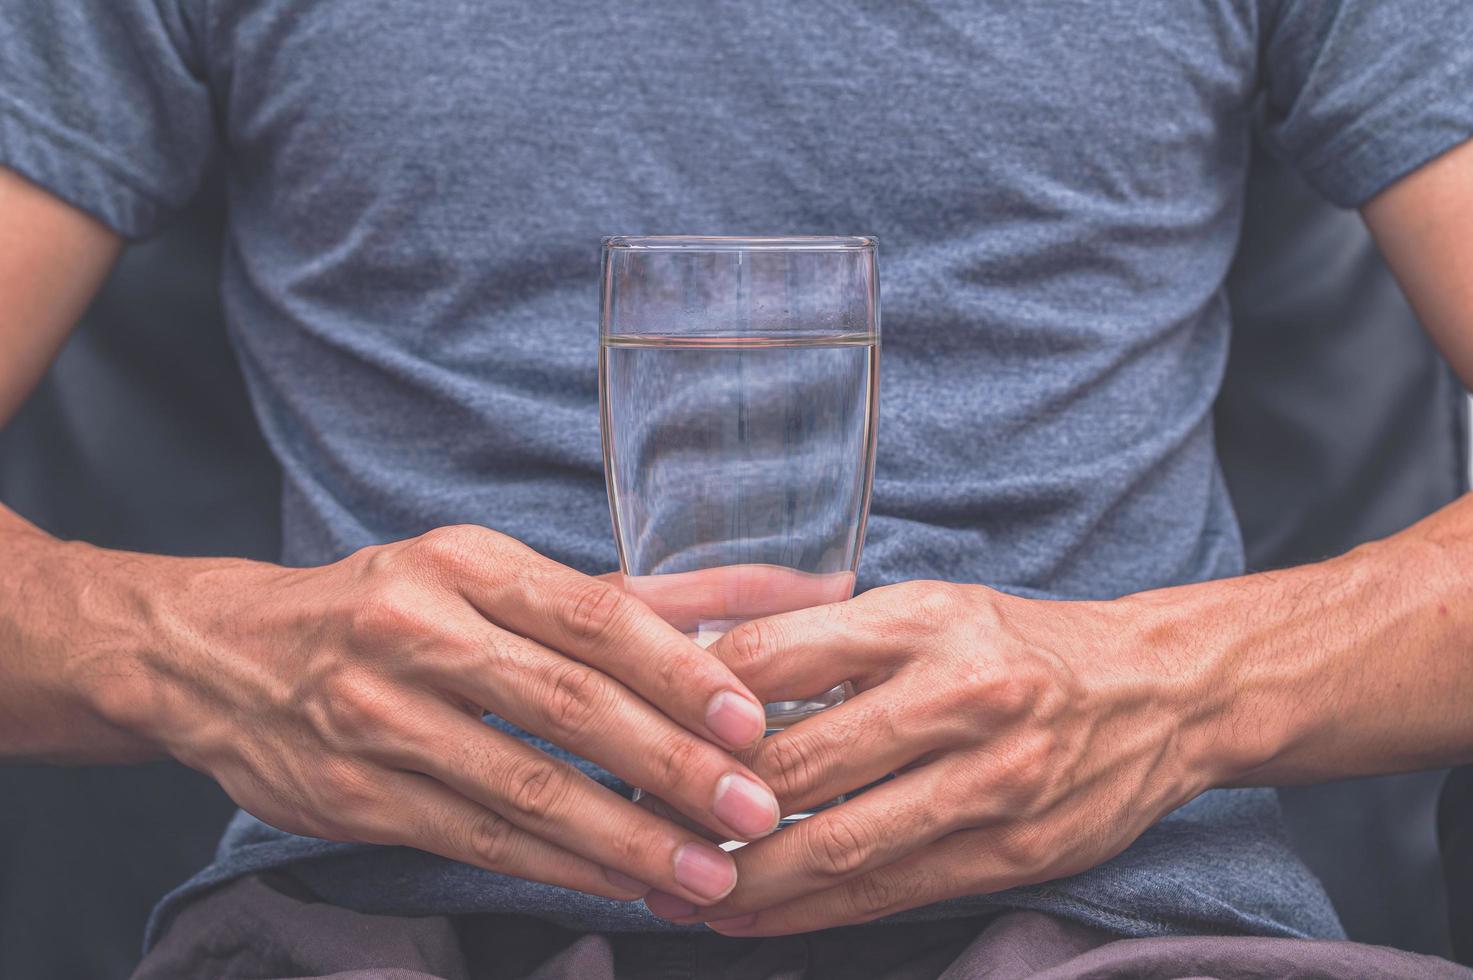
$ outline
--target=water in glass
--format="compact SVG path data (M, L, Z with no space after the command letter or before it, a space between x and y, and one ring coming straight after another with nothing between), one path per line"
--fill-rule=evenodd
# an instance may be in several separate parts
M878 345L875 333L827 334L799 331L777 336L604 334L600 359L605 462L616 535L627 588L704 645L745 619L847 599L853 592L874 452ZM781 728L839 700L840 690L768 705L769 728Z

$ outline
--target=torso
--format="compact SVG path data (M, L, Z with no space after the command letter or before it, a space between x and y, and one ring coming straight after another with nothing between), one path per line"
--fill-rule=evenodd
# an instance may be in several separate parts
M461 520L490 524L589 572L615 564L601 473L596 406L597 240L611 233L835 233L879 235L884 298L880 444L870 535L860 584L934 576L1060 595L1105 595L1236 571L1240 546L1212 453L1208 413L1225 355L1228 324L1220 286L1235 244L1257 58L1253 4L1203 2L831 4L398 3L382 0L218 4L209 43L232 169L226 304L266 429L287 470L287 554L295 562L325 561L362 545Z

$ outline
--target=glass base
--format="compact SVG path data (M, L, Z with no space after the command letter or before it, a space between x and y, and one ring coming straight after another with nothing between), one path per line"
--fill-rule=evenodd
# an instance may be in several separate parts
M809 700L772 702L765 705L767 718L766 736L771 736L819 712L838 705L853 694L852 685L846 682L821 695ZM847 797L841 796L803 811L783 816L779 823L779 829L792 825L814 814L844 801Z
M803 811L787 815L779 819L778 830L795 824L815 814L846 801L849 797L842 795L831 800Z
M767 719L766 738L774 735L824 710L838 705L853 694L852 685L846 682L819 696L805 700L770 702L765 705ZM845 801L847 797L841 796L801 811L785 815L780 818L778 829L790 826L815 814ZM745 845L739 841L730 841L720 846L729 851Z
M853 686L846 682L819 696L806 700L770 702L765 705L767 726L766 735L770 736L822 711L840 704L853 694Z

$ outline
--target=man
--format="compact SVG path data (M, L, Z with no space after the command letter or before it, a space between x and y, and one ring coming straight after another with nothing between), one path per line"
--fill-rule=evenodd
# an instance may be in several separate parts
M1242 551L1212 454L1208 414L1227 342L1221 279L1235 241L1250 103L1265 92L1278 145L1328 197L1363 210L1432 333L1466 380L1473 372L1467 264L1469 15L1461 5L1291 4L880 7L452 8L429 20L398 4L184 4L9 12L0 161L26 177L6 182L4 410L37 377L117 245L162 221L219 143L231 178L225 302L264 429L283 466L286 568L232 562L180 562L63 545L12 519L3 542L7 686L0 740L13 757L122 759L167 749L214 776L266 825L337 840L410 844L458 861L587 893L552 891L414 853L328 845L239 820L218 865L168 908L161 926L203 887L267 869L342 907L409 914L532 911L577 929L654 928L630 897L668 918L746 936L801 932L925 906L935 918L1030 908L1105 934L1337 935L1332 912L1276 833L1271 793L1203 791L1463 761L1471 746L1463 503L1378 546L1296 571L1237 579ZM728 232L766 226L876 232L886 243L886 413L864 582L875 587L851 602L747 624L704 655L632 600L586 574L610 569L589 372L592 267L582 259L598 234L658 227ZM732 858L537 752L526 731L648 788L715 833L757 840ZM852 703L759 744L758 700L817 691L848 678L862 690ZM898 771L900 777L771 838L775 816Z

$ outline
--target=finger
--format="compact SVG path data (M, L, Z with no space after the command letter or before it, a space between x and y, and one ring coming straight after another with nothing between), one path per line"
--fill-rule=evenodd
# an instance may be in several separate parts
M459 583L463 595L489 620L614 677L643 697L682 727L735 750L753 744L766 730L763 706L728 669L635 598L605 581L580 574L498 534L500 553L487 556L485 568L506 560L510 552L520 564L515 575L495 574L471 575Z
M731 839L751 840L773 831L779 818L777 799L746 766L724 750L687 731L616 682L596 670L486 623L476 626L482 639L483 661L457 673L458 691L517 725L607 769L633 785L651 791L693 819Z
M725 843L730 839L728 835L716 833L694 821L649 792L641 792L635 804L663 819L669 820L682 827L718 845Z
M947 780L943 766L928 766L904 774L853 799L817 813L764 840L749 845L735 853L739 876L738 886L725 900L684 918L692 921L730 918L782 905L809 894L827 891L844 882L876 870L921 849L967 825L964 814L949 814L935 804L945 791Z
M842 601L852 597L855 575L849 571L823 574L806 573L781 566L764 564L746 564L715 567L688 572L641 576L620 576L619 586L641 600L663 619L683 632L692 633L705 621L742 621L813 606Z
M924 702L904 685L903 674L762 740L756 748L742 754L742 759L777 796L782 814L799 812L871 784L944 747L947 735L932 712L914 710Z
M543 882L626 902L638 899L649 891L648 886L611 872L596 863L523 830L496 813L451 790L430 777L414 772L386 771L376 781L391 804L376 813L364 814L360 837L374 843L409 846L498 873Z
M885 604L870 599L871 592L847 602L825 605L753 620L737 625L708 648L708 652L727 665L762 701L796 700L816 696L848 680L862 690L886 678L905 658L904 643L890 627L891 612Z
M703 905L723 897L734 886L736 872L731 857L696 834L652 814L598 784L568 764L466 716L444 710L436 720L433 737L420 736L405 740L397 764L439 780L451 789L506 819L518 828L633 879Z
M908 857L868 873L847 880L831 888L769 908L707 921L708 927L726 936L743 937L786 935L872 921L913 908L966 895L985 894L1027 883L1030 878L1009 872L992 861L986 831L968 831L952 835ZM645 901L661 902L652 891Z

